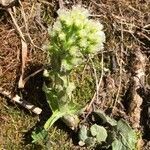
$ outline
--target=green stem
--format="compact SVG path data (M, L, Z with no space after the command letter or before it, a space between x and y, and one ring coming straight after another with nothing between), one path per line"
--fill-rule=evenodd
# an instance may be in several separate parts
M59 119L65 115L65 112L62 112L58 110L54 111L56 112L53 112L52 116L48 119L44 126L44 128L47 132L51 126Z

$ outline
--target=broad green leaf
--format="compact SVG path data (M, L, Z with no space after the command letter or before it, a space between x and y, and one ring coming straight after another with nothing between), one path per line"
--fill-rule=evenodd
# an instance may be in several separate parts
M98 115L100 118L101 120L102 118L103 123L107 123L111 125L112 126L116 126L117 125L117 121L113 119L106 115L103 111L99 110L97 110L93 112Z
M96 136L97 135L98 125L94 124L95 125L92 125L90 129L92 136Z
M118 136L118 140L122 142L123 148L125 150L135 150L136 148L137 139L137 135L136 133L129 125L125 120L122 119L118 121L117 128Z
M90 129L92 136L96 136L97 142L100 143L104 141L106 141L107 136L107 132L105 128L102 126L100 126L96 124L95 124L93 125L92 125Z
M114 142L116 140L117 134L115 130L116 129L110 128L112 129L108 129L107 132L108 136L107 139L107 145L111 145L113 141Z
M112 144L112 150L124 150L123 147L123 145L121 141L116 139ZM127 150L127 149L126 148L126 150Z
M53 112L59 108L59 105L57 100L57 96L54 90L49 88L47 88L47 87L44 83L43 88L43 90L46 94L47 102L48 102L50 107Z
M82 125L79 131L79 145L82 146L85 144L85 141L88 137L88 133L87 128L84 124L83 127Z

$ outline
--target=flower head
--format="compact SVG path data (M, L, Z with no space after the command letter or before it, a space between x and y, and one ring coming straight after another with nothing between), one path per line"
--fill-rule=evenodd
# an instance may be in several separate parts
M51 52L55 51L55 47L57 47L57 51L61 50L60 51L60 54L63 54L60 58L59 62L62 62L62 66L67 70L72 70L74 66L80 64L83 57L83 55L90 54L95 54L100 50L103 48L103 44L105 41L105 35L103 31L102 32L103 26L100 22L87 18L89 17L89 11L86 9L80 6L75 6L71 9L73 10L63 9L59 9L58 12L58 17L51 30L49 31L51 31L50 36L51 34L51 43L52 47L53 47ZM81 61L76 61L79 60Z

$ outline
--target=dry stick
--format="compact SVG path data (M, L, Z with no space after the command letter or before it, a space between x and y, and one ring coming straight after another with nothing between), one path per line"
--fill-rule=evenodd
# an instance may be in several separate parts
M141 27L132 23L130 23L126 22L126 18L125 18L112 14L112 17L115 17L113 18L118 20L118 23L121 23L126 25L132 27L139 29L141 29Z
M118 63L119 65L119 74L120 72L119 81L119 85L116 97L112 104L113 105L112 108L112 115L113 113L115 108L118 100L121 88L122 76L122 60L123 46L123 38L124 40L123 31L123 26L121 22L121 48L120 55L121 59L120 57L120 63Z
M119 20L115 22L121 23L129 27L134 28L145 31L150 31L147 29L145 29L150 27L150 24L144 26L144 27L133 24L135 23L130 23L126 22L126 18L125 18L112 14L112 15L114 18L115 19ZM128 31L133 33L136 31L131 31L131 29Z
M92 59L90 58L91 63L94 71L94 75L96 84L96 100L98 101L99 94L99 90L98 81L97 72L94 64Z
M24 83L25 83L32 77L44 70L44 68L42 68L34 72L24 79Z
M35 20L40 27L41 29L39 30L44 31L46 30L44 29L46 29L42 23L41 19L42 21L41 14L42 10L41 9L41 3L36 3L34 7L36 8L35 16ZM32 15L31 14L31 16L32 16Z
M9 8L7 9L9 13L16 28L21 38L22 48L22 62L21 75L19 80L18 85L19 88L23 88L24 86L23 76L24 74L25 65L27 54L27 44L23 34L21 30L16 21L15 17L13 16L11 8Z
M95 14L93 15L89 15L89 17L104 17L104 15L99 15Z
M123 31L128 33L131 34L134 39L138 42L143 45L146 45L144 43L137 38L136 38L134 34L135 32L131 30L126 30L124 29ZM148 37L144 34L142 33L144 37L148 39L149 40L150 40L149 37ZM117 30L122 31L120 30L123 30L118 28ZM123 24L120 22L119 22L119 23ZM141 32L140 31L140 33L141 33Z
M145 30L145 28L149 28L150 26L150 24L148 24L143 27Z
M21 38L25 41L24 35L23 34L21 30L16 21L16 20L13 15L12 12L11 8L9 8L7 9L10 15L15 26Z
M60 9L63 9L64 8L64 4L63 0L59 0L59 5Z
M141 37L141 36L145 38L149 41L150 41L150 38L148 36L141 32L138 32L140 33L136 33Z
M107 7L105 6L109 6L109 5L101 3L96 3L95 0L91 0L92 3L99 7L103 6Z
M102 67L101 65L101 75L97 88L97 90L94 94L94 95L91 101L88 106L85 107L85 110L89 112L88 113L85 118L86 119L90 113L90 109L96 98L98 92L97 91L99 91L102 81L104 72L103 69L104 68L103 61L103 49L101 52L102 55L101 62Z
M22 100L20 96L16 95L13 97L12 97L10 92L3 90L4 89L0 87L0 94L2 94L2 95L7 97L7 98L11 99L11 101L19 104L29 110L35 113L35 114L39 114L37 115L41 114L42 110L41 108L35 106L24 100Z
M43 51L43 49L34 44L34 43L29 33L29 30L26 17L23 6L20 0L19 3L21 7L21 13L25 24L25 28L29 39L31 44L36 48L37 48Z
M51 6L52 7L54 6L49 2L45 0L40 0L40 3L46 4Z
M89 62L89 57L86 61L86 65L85 63L83 70L81 74L82 74L81 81L85 80L84 79L84 75L88 65L87 65Z

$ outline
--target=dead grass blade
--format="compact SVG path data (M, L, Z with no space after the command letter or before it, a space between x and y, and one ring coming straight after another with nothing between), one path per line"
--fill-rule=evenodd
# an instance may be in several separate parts
M16 28L16 31L17 29L19 36L20 34L22 46L21 53L22 66L21 69L21 74L18 84L18 88L24 88L24 84L25 84L23 80L25 65L27 57L27 44L23 34L18 24L17 23L17 22L14 16L13 15L11 8L9 8L7 9L9 13Z
M32 77L41 72L45 69L43 68L40 69L34 72L28 76L24 79L24 84Z
M23 42L25 41L21 39L22 47L22 63L21 74L18 84L18 88L24 88L25 82L23 78L24 75L25 65L27 57L27 46L26 42Z

